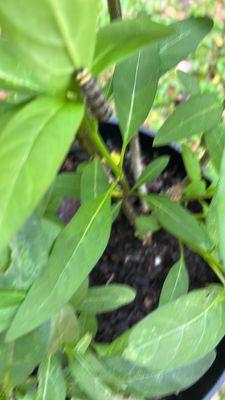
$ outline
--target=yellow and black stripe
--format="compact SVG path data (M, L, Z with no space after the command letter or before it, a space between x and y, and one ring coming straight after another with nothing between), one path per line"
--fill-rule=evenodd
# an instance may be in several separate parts
M100 121L104 122L108 121L112 114L112 110L109 103L106 99L103 93L96 80L86 68L80 68L77 73L76 79L86 101L87 106L95 117Z

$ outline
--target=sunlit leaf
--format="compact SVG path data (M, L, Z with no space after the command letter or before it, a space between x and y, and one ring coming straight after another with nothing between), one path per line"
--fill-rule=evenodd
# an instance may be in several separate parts
M40 365L38 371L38 391L37 400L64 400L66 396L66 384L61 364L60 359L57 355L48 355L50 356L45 356Z
M61 232L56 241L50 256L49 261L43 272L31 288L17 314L8 333L8 339L11 340L22 335L38 326L54 314L67 302L80 286L94 266L102 254L105 248L109 238L111 225L110 198L110 192L107 192L105 195L84 204L80 208L71 221Z
M185 102L178 106L172 114L167 119L159 130L153 143L158 146L169 143L171 142L188 138L194 135L201 134L214 127L220 122L222 114L222 107L213 94L206 93L193 96Z
M35 207L47 189L54 177L71 143L82 118L83 108L81 104L66 103L62 100L51 98L41 97L26 106L12 118L1 133L0 138L0 212L0 247L3 247L17 229L19 228Z
M154 100L158 84L160 63L159 60L159 52L157 44L141 50L130 58L124 61L116 67L113 80L113 91L115 102L116 110L124 142L126 145L136 133L141 125L143 124L149 113Z
M171 301L175 300L188 292L189 283L189 279L188 274L185 263L184 257L181 257L180 260L175 263L169 271L165 281L164 282L162 290L160 295L159 306L163 306L162 305L170 302Z
M122 61L130 56L142 48L151 44L152 43L173 33L173 29L164 25L158 24L152 21L149 17L143 16L131 20L127 19L122 21L116 21L100 29L97 35L95 52L92 70L94 74L98 74L111 65Z

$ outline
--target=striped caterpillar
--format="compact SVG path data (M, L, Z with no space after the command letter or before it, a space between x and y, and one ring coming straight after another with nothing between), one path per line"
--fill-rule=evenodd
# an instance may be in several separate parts
M103 93L96 80L86 68L80 68L77 72L76 79L86 101L87 106L95 118L101 122L107 122L112 115L112 110L109 103L106 99Z

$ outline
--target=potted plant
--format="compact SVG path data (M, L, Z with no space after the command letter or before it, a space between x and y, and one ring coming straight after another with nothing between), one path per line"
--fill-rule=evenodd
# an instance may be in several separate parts
M167 26L152 22L150 18L142 15L132 20L119 20L97 30L98 3L94 0L43 0L37 3L32 0L10 1L0 4L1 41L0 84L2 89L0 150L1 226L0 242L1 252L0 325L1 332L0 375L2 398L9 399L120 399L126 398L139 399L159 397L182 390L196 382L211 366L215 358L215 348L225 333L223 222L224 164L222 160L223 134L221 123L222 108L213 94L200 93L190 77L180 73L180 78L189 88L192 96L178 107L159 130L154 142L158 146L204 133L205 142L213 165L213 182L208 186L203 178L202 167L187 145L183 145L182 152L187 178L182 183L178 198L180 204L174 200L174 190L161 194L146 193L145 184L154 181L168 165L169 157L161 155L149 163L141 173L137 169L141 164L136 133L148 114L153 103L159 78L195 49L212 27L212 21L207 18L192 18ZM109 240L112 223L119 216L120 208L141 239L143 238L151 249L151 232L162 227L178 238L180 245L180 256L166 278L160 297L159 307L110 343L98 343L95 339L97 329L96 316L134 301L135 291L126 285L110 284L89 288L88 277L104 252ZM109 104L93 78L108 68L116 65L112 81L108 88L108 97L112 94L122 136L121 152L112 152L99 134L98 119L107 119L111 113ZM188 293L188 278L183 255L183 243L201 256L214 272L220 282ZM56 175L72 144L76 133L80 152L75 152L77 167L75 172ZM132 140L132 167L137 173L135 182L131 185L124 170L125 155ZM63 224L58 217L65 197L77 199L72 203L74 216ZM201 215L192 214L184 207L192 199L202 205ZM109 2L111 17L118 16L118 2ZM140 216L135 208L135 202L139 201L145 214ZM81 148L85 149L90 156L82 158Z

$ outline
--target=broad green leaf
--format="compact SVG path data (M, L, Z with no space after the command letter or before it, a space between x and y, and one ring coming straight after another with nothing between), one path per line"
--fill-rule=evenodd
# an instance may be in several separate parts
M158 46L157 44L141 50L130 58L124 61L116 67L113 80L113 91L116 110L123 138L124 144L128 144L131 139L137 132L140 126L143 124L149 113L154 100L157 88L159 76L159 53Z
M4 101L1 102L0 100L0 125L1 129L0 133L2 132L6 125L13 117L17 112L21 110L21 109L26 103L27 102L23 102L20 104L14 105L10 104L6 104L8 103Z
M114 222L116 220L119 215L121 209L122 203L122 201L118 201L118 202L112 205L112 222Z
M72 296L86 278L102 254L109 239L111 224L110 199L110 190L104 196L86 203L80 208L71 221L61 232L56 241L50 256L49 261L40 277L35 282L28 293L13 322L8 333L8 340L11 340L22 335L38 326L59 310Z
M199 93L200 91L200 89L196 81L193 76L180 70L178 70L177 73L179 79L187 93L191 95L195 95Z
M87 351L92 341L92 334L89 333L91 332L86 332L84 336L82 336L80 340L78 342L74 348L74 353L81 354L79 355L84 355Z
M43 268L46 264L48 260L50 249L56 237L59 232L59 228L46 220L42 220L33 213L28 219L23 226L12 239L10 245L12 253L11 254L11 263L6 273L6 275L14 288L27 290L40 274Z
M15 305L13 305L8 307L0 308L0 332L4 332L7 328L8 329L19 307L19 303Z
M95 314L101 313L108 312L130 303L134 300L136 294L134 290L129 287L125 285L111 284L113 285L108 285L101 287L102 286L97 286L89 289L82 303L78 306L78 310Z
M185 389L193 384L201 378L210 367L215 359L216 353L212 352L191 364L174 369L163 369L157 372L153 372L145 367L138 366L120 357L114 357L105 361L105 365L108 371L115 375L116 384L127 394L144 396L149 398L168 395Z
M6 379L11 388L22 383L23 383L33 370L38 364L42 359L47 349L49 337L49 324L47 323L25 336L14 342L10 343L5 343L3 334L0 339L0 382L3 383Z
M81 177L81 202L82 204L87 201L94 199L106 192L109 186L109 180L105 170L97 158L95 160L87 164L84 168Z
M53 353L56 351L61 349L64 344L71 343L75 343L79 338L80 329L79 328L79 324L76 316L72 308L69 304L65 304L60 310L59 312L54 315L51 321L51 338L49 346L49 351Z
M38 82L38 86L42 88L42 92L64 92L70 81L73 70L83 66L91 67L95 44L97 15L97 4L95 0L42 0L35 2L28 0L22 0L15 5L15 0L10 0L7 2L1 2L0 7L0 18L3 35L16 50L19 55L21 60L25 59L26 70L24 72L26 78L23 79L29 88L32 81ZM11 76L16 80L17 78L17 59L12 66L12 55L9 64ZM23 66L19 61L19 77L23 78ZM31 79L33 74L36 79Z
M177 203L172 201L165 197L160 195L150 195L144 197L154 211L155 215L159 222L166 230L179 239L197 251L201 250L205 251L209 250L210 246L209 238L208 237L203 229L192 214L190 214L187 210Z
M66 397L66 384L61 364L59 356L55 355L49 355L44 358L41 363L38 370L38 391L37 400L64 400Z
M23 93L32 96L42 93L42 88L40 83L38 79L36 69L30 69L25 60L21 56L18 51L12 45L9 41L4 38L0 37L0 57L1 61L0 68L0 87L3 89L14 89L21 93ZM12 108L12 105L8 104L8 108ZM1 4L0 7L1 10Z
M164 282L162 290L160 295L159 306L161 306L174 300L187 293L188 292L189 282L189 278L185 263L184 257L182 256L179 261L176 262L169 271L169 272Z
M76 381L81 390L87 395L89 399L94 400L116 400L110 388L105 384L103 382L96 372L91 367L88 359L84 355L84 357L80 355L76 354L74 362L72 360L70 367L72 375Z
M79 321L80 333L80 337L82 338L83 336L87 334L91 334L92 337L95 337L96 334L98 329L98 322L96 316L92 314L90 314L86 312L81 312L78 321Z
M135 234L137 237L141 238L150 232L154 232L160 229L160 227L156 219L156 218L151 215L142 215L144 216L136 217L135 224L136 229Z
M204 135L204 138L207 150L208 151L213 164L218 172L220 171L221 162L223 153L225 148L225 124L223 123L208 131L208 129Z
M83 106L80 104L66 103L62 100L51 98L41 97L20 110L5 127L0 136L0 238L0 249L4 246L16 230L19 228L35 207L47 189L54 177L73 139L75 133L80 123L83 113Z
M56 178L52 185L50 189L49 197L47 200L45 215L50 218L55 217L60 206L60 205L65 197L69 197L75 199L80 199L80 175L76 173L60 173Z
M0 290L0 308L6 308L20 303L24 300L25 296L25 292L23 291L15 290L11 290L5 289L7 290Z
M201 94L191 97L185 102L178 106L172 114L167 119L158 132L154 142L157 146L169 143L171 142L188 138L194 135L201 134L214 127L220 122L222 113L222 107L213 94L205 93L206 94Z
M192 151L188 146L184 144L182 147L182 156L186 172L191 182L192 181L200 181L201 179L201 169L199 161L197 154Z
M206 185L205 181L201 180L197 181L197 179L186 186L184 190L185 199L198 199L202 197L206 194Z
M0 271L2 271L4 272L8 267L10 263L11 259L11 251L9 246L7 246L1 250L0 253Z
M225 334L225 298L224 289L218 285L213 285L206 288L197 290L189 293L159 308L151 313L136 325L119 337L110 345L105 350L105 356L120 354L128 360L138 364L146 366L154 371L176 368L193 363L213 350Z
M76 290L75 294L71 297L70 302L70 303L75 310L77 310L79 305L80 304L81 304L85 297L87 293L89 285L89 278L86 278L82 283L78 289Z
M174 34L160 42L160 56L161 66L160 75L162 75L175 66L181 61L186 58L190 53L194 52L199 44L208 32L212 29L213 25L213 21L209 18L205 17L201 18L196 18L193 17L177 22L170 26L175 30Z
M167 156L162 156L160 157L148 164L136 182L132 190L134 190L139 187L144 183L148 183L156 179L162 172L166 167L169 161L169 157Z
M219 249L224 268L225 270L225 241L224 243L225 237L225 200L224 202L225 196L225 152L224 150L221 163L220 178L218 186L217 199L216 201L217 205L217 219L219 238Z
M114 64L122 61L130 56L142 48L147 46L173 33L173 29L164 25L153 22L149 17L142 16L132 20L127 19L120 21L116 21L100 29L97 35L95 53L92 68L93 74L98 74L103 70Z

